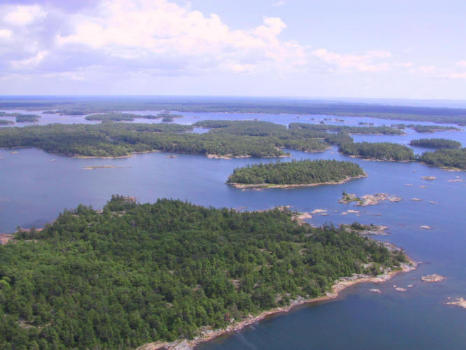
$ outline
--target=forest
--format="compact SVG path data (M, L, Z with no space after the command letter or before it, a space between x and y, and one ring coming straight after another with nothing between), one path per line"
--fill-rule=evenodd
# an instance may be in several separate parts
M350 162L331 160L304 160L302 161L296 161L249 165L245 167L235 169L228 179L226 183L233 184L252 185L256 186L277 185L292 185L319 184L337 182L348 180L354 178L365 176L363 169L358 164Z
M352 134L360 134L399 135L403 134L403 131L398 128L389 127L385 126L343 126L339 125L319 124L297 123L290 123L289 128L292 129L305 129L318 131L331 132L336 132Z
M104 122L113 121L117 122L120 121L127 121L125 122L133 121L137 118L144 119L162 119L163 122L172 121L176 117L181 117L183 116L173 115L169 113L160 113L156 115L152 115L148 114L147 115L143 115L128 113L120 113L113 112L109 113L104 113L92 114L85 117L86 120L93 121L100 121Z
M350 142L339 144L339 151L346 155L369 159L374 159L388 161L408 161L415 160L415 156L413 150L406 146L393 143L384 142L380 143L374 143L362 142L358 143Z
M457 141L447 139L435 138L431 138L429 139L422 139L412 140L410 143L411 146L414 146L427 148L442 149L440 148L456 149L461 148L461 143Z
M421 155L418 160L432 166L446 168L454 168L459 169L466 170L466 148L462 148L458 149L440 149L433 152L426 152Z
M73 210L67 210L40 232L35 230L17 232L14 241L0 247L0 348L7 350L52 349L131 349L152 341L194 337L203 326L220 328L249 315L281 305L286 305L299 296L306 297L321 296L339 278L357 273L376 274L387 268L397 268L407 259L401 251L390 251L380 243L331 226L315 228L295 221L290 210L282 208L259 212L240 212L230 209L206 208L175 200L159 200L153 204L137 204L133 198L114 196L101 211L82 205Z

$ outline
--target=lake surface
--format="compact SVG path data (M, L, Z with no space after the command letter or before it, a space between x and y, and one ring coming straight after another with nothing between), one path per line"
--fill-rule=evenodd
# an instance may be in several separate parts
M292 159L331 159L352 160L361 165L368 174L368 178L356 180L343 185L314 187L301 189L240 190L229 187L224 182L234 168L248 164L277 160L246 159L218 160L201 156L179 155L170 159L166 153L143 154L124 159L74 159L46 153L36 149L0 150L0 232L13 232L17 226L28 227L40 227L51 221L66 208L72 209L81 203L100 208L114 194L133 195L141 202L153 202L158 198L172 198L185 200L206 206L229 207L245 210L265 209L281 205L290 205L298 211L327 210L328 215L315 215L308 221L312 224L361 222L388 225L390 234L381 238L404 248L410 256L422 263L416 271L398 276L386 283L377 285L382 291L380 295L369 292L373 284L358 285L344 291L338 300L299 308L287 314L275 316L232 335L220 338L198 347L203 350L252 349L410 349L466 349L466 310L445 304L449 297L466 297L466 172L451 172L414 163L375 162L346 158L333 148L321 153L292 152ZM185 113L185 117L176 122L188 124L205 119L259 119L285 124L296 121L316 123L329 116L317 116ZM376 206L358 207L337 203L343 191L360 195L383 192L403 197L402 201L397 203L383 202ZM452 138L466 144L466 132L443 132L432 134L420 134L408 129L408 134L401 136L378 136L364 135L354 136L357 141L388 141L406 144L413 138L436 137ZM332 117L337 125L356 125L360 122L372 122L376 125L389 125L399 122L377 119ZM436 272L447 277L444 282L433 284L421 282L420 276ZM408 288L405 293L397 292L392 285ZM63 121L68 122L84 118L67 116ZM115 168L84 169L91 166L111 166ZM342 214L349 209L359 210L359 214ZM422 176L436 176L434 181L423 180ZM420 225L430 225L432 230L422 230ZM54 122L61 121L59 116L54 116Z

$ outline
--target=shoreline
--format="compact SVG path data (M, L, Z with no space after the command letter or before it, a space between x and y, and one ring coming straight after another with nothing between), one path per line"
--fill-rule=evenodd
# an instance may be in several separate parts
M351 277L343 277L336 281L329 292L322 296L308 299L299 298L291 302L289 306L278 307L270 310L264 311L255 316L250 316L243 320L232 324L222 329L201 331L201 335L191 340L183 339L172 342L157 342L145 344L137 348L137 350L183 350L194 349L199 345L213 340L219 337L227 335L241 330L246 327L272 316L290 312L297 307L321 302L334 300L338 298L341 292L350 287L364 283L383 283L388 281L400 273L406 273L415 270L418 264L408 256L406 256L408 263L401 264L399 269L389 271L377 276L361 275L354 275Z
M335 185L344 184L350 181L362 178L366 178L368 174L364 173L364 175L357 176L353 177L347 177L339 181L331 181L318 183L302 184L269 184L265 183L261 184L252 184L230 183L227 182L227 184L235 188L240 189L277 189L275 188L288 189L319 186L324 185Z

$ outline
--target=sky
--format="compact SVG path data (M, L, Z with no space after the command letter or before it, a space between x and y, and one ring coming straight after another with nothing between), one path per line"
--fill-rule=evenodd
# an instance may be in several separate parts
M0 95L143 95L256 96L314 98L378 98L466 100L466 1L458 0L226 0L0 0Z

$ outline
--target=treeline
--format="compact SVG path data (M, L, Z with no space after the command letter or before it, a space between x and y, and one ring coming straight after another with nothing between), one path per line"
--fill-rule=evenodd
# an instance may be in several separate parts
M444 131L450 131L454 130L456 131L460 130L459 128L451 126L432 125L410 124L395 124L391 126L393 127L402 129L406 128L410 128L414 130L419 133L430 133Z
M268 184L271 185L286 185L315 184L344 181L351 178L365 176L363 169L358 164L350 162L331 160L305 160L303 161L282 162L274 163L249 165L245 167L235 169L228 179L226 183L235 184L258 185Z
M104 122L113 121L128 121L126 122L133 121L137 118L144 119L160 119L164 122L170 122L174 120L174 118L181 118L183 115L177 115L166 112L160 113L156 115L143 115L127 113L118 113L114 112L112 113L108 113L92 114L85 117L86 120L93 121L100 121Z
M233 135L199 134L185 133L192 130L192 126L188 126L176 124L122 124L109 122L104 124L92 125L75 124L71 125L56 124L52 125L20 128L4 128L0 130L0 147L36 147L52 153L58 153L70 156L94 156L98 157L115 156L125 156L135 152L160 151L193 154L211 154L235 156L270 157L277 157L286 154L276 146L277 144L274 139L266 137L237 136Z
M382 142L384 143L376 143L360 142L362 143L347 142L339 145L339 151L346 155L359 157L369 159L373 159L389 161L406 161L415 160L415 156L413 150L403 145L392 143Z
M419 161L421 161L429 165L437 167L456 168L466 170L466 148L459 149L440 149L433 152L425 152L419 157Z
M0 117L15 117L15 119L17 123L30 122L34 122L38 121L41 117L40 115L34 114L13 113L0 112Z
M153 204L138 204L124 197L114 196L101 212L82 205L71 211L66 211L40 232L18 232L14 242L0 247L0 349L131 349L148 342L196 336L201 326L224 327L232 321L281 305L287 305L297 297L315 297L324 294L338 278L356 273L379 274L384 268L397 268L405 259L403 252L391 251L375 241L329 226L317 228L299 224L292 219L293 213L285 209L260 212L238 212L228 209L205 208L178 201L160 200Z
M305 129L318 131L331 132L336 132L352 134L367 134L400 135L404 132L398 128L389 127L385 126L343 126L339 125L319 124L297 123L290 123L289 128L292 129Z
M428 139L424 139L412 140L410 143L411 146L415 146L427 148L441 148L456 149L461 148L461 143L457 141L447 139L435 138L436 139L432 138Z

